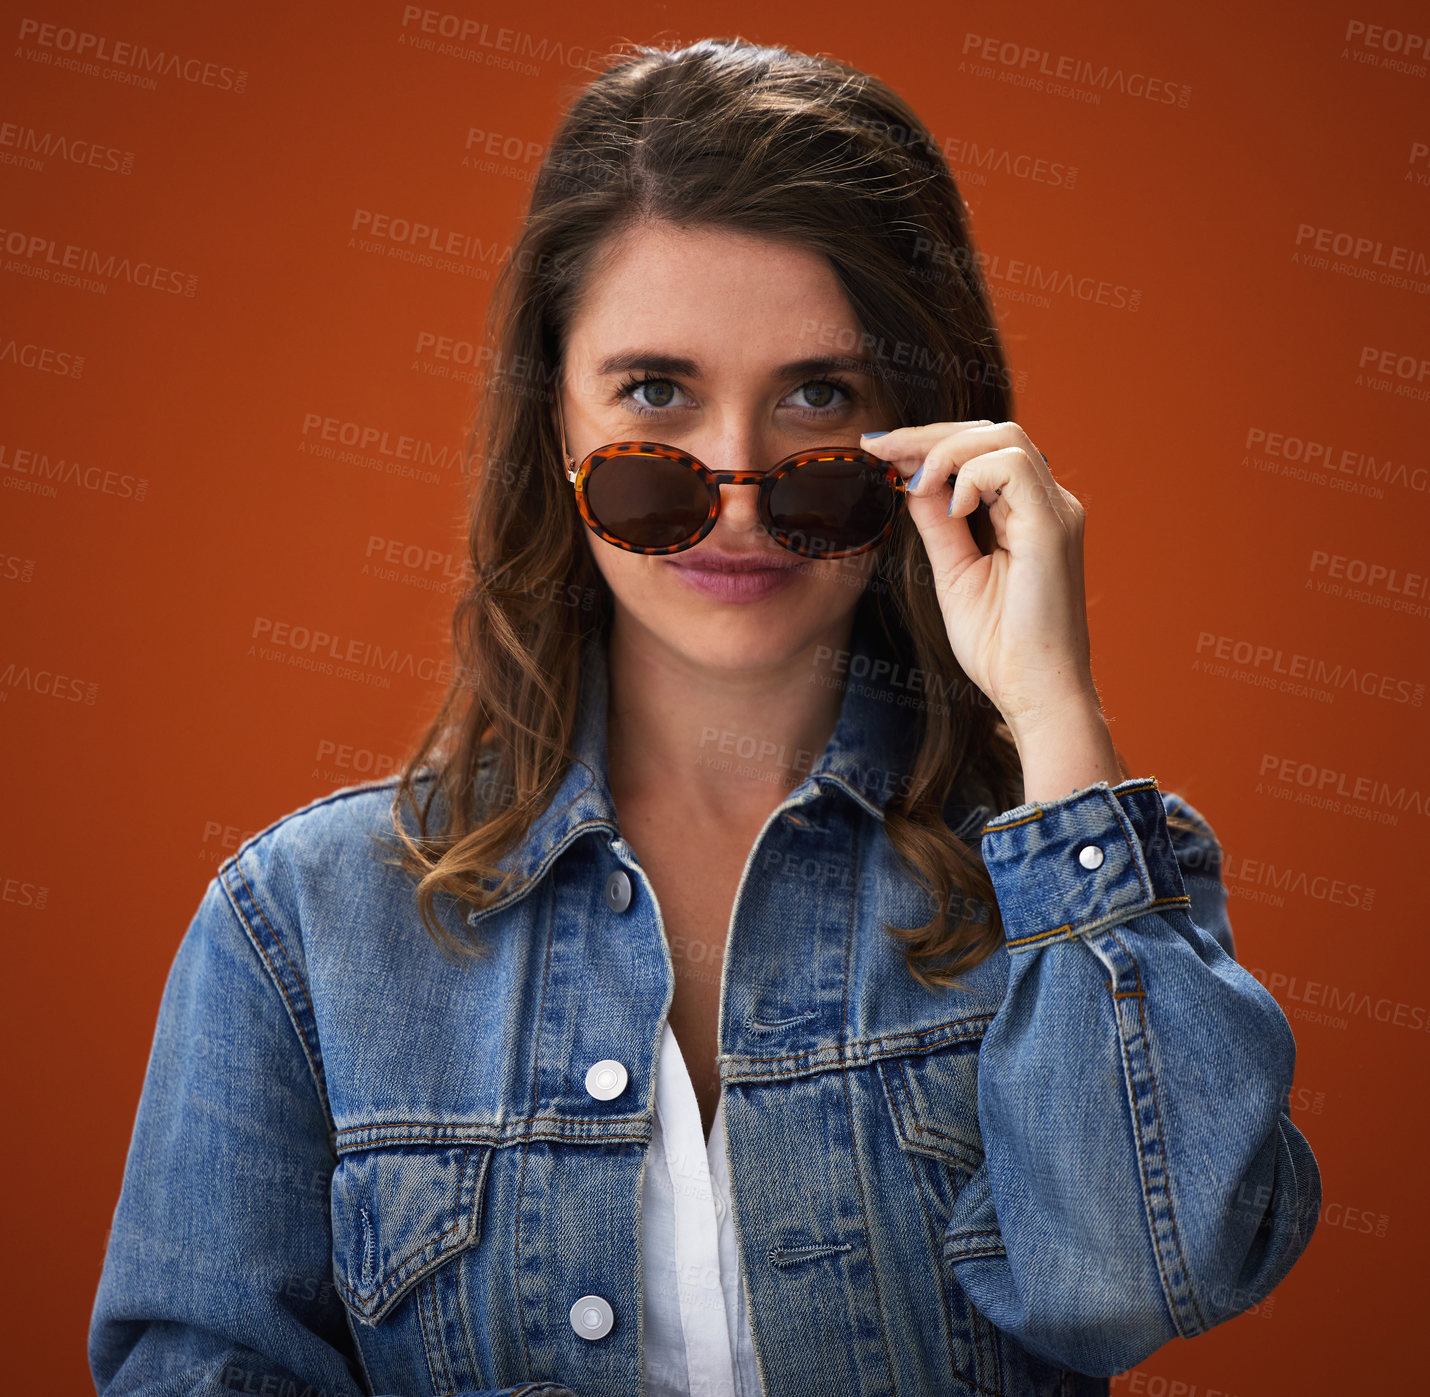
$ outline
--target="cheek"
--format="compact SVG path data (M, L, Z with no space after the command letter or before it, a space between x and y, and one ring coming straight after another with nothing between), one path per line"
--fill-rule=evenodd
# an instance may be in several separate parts
M625 550L603 541L587 528L584 532L595 565L616 597L626 599L651 596L660 574L662 559Z
M854 596L864 588L875 571L876 555L873 551L850 558L824 561L806 560L801 569L803 575L818 589L831 596Z

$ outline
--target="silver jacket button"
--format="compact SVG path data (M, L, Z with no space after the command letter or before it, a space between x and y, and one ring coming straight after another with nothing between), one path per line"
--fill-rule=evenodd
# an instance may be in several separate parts
M1079 861L1082 867L1090 870L1098 868L1104 861L1103 851L1097 846L1090 845L1084 847L1079 854Z
M626 1087L628 1080L627 1071L620 1062L608 1059L599 1061L591 1065L585 1076L585 1088L591 1096L600 1100L610 1100L620 1095Z
M613 1312L608 1302L600 1296L588 1295L580 1298L572 1306L569 1315L571 1325L576 1334L587 1340L594 1340L605 1336L613 1326Z
M624 869L617 869L610 874L605 883L605 899L612 910L619 913L625 911L630 905L632 898L632 886L630 877Z

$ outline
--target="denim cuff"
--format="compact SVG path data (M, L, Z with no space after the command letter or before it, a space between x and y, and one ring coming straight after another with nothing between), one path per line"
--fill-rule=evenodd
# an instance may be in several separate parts
M1155 778L1131 778L1111 787L1103 780L1050 802L1028 802L1003 813L982 827L981 852L994 888L1010 954L1056 940L1069 940L1128 921L1159 905L1177 904L1189 910L1190 903L1166 826L1166 811Z

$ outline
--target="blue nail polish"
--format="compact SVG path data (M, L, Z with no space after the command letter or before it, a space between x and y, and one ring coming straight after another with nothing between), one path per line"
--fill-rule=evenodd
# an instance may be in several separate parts
M864 439L870 439L879 437L888 434L891 429L869 432L862 434Z
M949 502L948 510L947 512L950 517L953 512L953 508L954 500L951 498Z
M919 480L922 475L924 467L920 466L906 484L906 490L912 490L916 488Z

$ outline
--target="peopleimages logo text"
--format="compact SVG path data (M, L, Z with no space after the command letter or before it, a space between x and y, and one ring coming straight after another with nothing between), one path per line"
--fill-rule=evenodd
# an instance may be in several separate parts
M188 57L128 40L116 40L86 31L29 18L21 18L17 38L75 60L116 66L148 74L175 77L185 82L240 94L245 91L248 71L193 57Z

